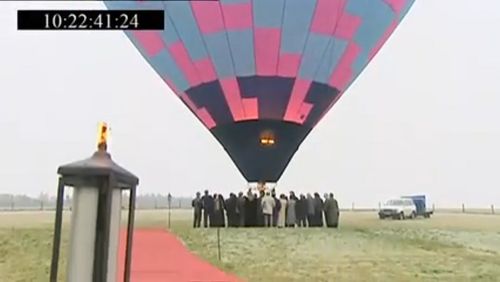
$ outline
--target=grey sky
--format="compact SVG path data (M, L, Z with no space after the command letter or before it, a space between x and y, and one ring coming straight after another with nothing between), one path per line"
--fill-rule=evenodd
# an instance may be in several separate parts
M302 145L279 183L281 189L309 192L333 191L345 207L354 201L359 205L372 206L389 196L412 193L424 193L438 205L459 205L463 202L478 206L500 203L500 88L498 82L500 78L500 2L496 0L418 0L394 35L371 64ZM113 138L110 150L114 159L141 177L141 193L149 192L188 195L205 188L224 193L244 189L246 183L220 145L172 93L120 31L69 32L33 32L16 30L16 10L44 8L105 8L100 2L0 2L0 166L1 192L36 195L43 191L55 194L58 165L86 157L94 151L97 121L104 120L110 124Z

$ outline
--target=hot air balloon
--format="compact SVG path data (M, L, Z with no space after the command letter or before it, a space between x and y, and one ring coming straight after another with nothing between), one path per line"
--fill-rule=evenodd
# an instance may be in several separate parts
M104 1L109 9L163 9L165 17L165 29L160 31L124 31L143 56L167 84L222 145L248 182L277 182L302 142L320 120L342 95L375 55L397 27L415 0L230 0L208 1Z

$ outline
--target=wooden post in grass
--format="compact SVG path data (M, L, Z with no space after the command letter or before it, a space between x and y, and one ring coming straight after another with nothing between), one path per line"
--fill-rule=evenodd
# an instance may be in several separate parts
M171 197L172 199L170 192L168 195L168 227L170 230L171 222Z
M495 213L494 205L491 205L491 210L492 214L496 214Z
M220 240L220 228L217 228L217 240L218 256L218 260L221 261L221 255Z
M465 205L466 204L462 203L462 212L465 213Z
M355 205L353 201L352 206L352 211L356 210L355 209Z

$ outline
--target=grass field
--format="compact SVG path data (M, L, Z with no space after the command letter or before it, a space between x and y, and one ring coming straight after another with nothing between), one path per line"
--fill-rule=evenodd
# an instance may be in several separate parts
M436 214L433 218L403 221L379 221L374 212L345 212L341 214L341 226L340 230L318 229L269 229L221 229L222 260L218 261L216 229L191 229L191 213L187 211L172 211L171 228L186 244L191 250L216 265L249 281L468 281L500 281L500 216L491 215ZM51 255L53 212L0 212L0 281L47 281ZM136 227L167 227L167 211L137 211ZM60 275L60 282L64 276L68 225L64 230Z

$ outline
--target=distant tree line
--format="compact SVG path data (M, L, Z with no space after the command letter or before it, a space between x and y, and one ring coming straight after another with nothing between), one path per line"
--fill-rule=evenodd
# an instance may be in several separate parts
M55 209L56 203L56 196L51 196L45 193L41 193L38 197L32 197L25 195L0 194L0 210L51 210ZM139 194L136 199L136 209L167 209L169 206L168 195L154 194ZM176 197L171 196L170 207L173 209L184 209L191 208L191 198ZM69 209L71 207L72 199L71 195L65 195L64 204L65 209ZM124 193L122 203L123 208L128 208L129 199L128 194Z

